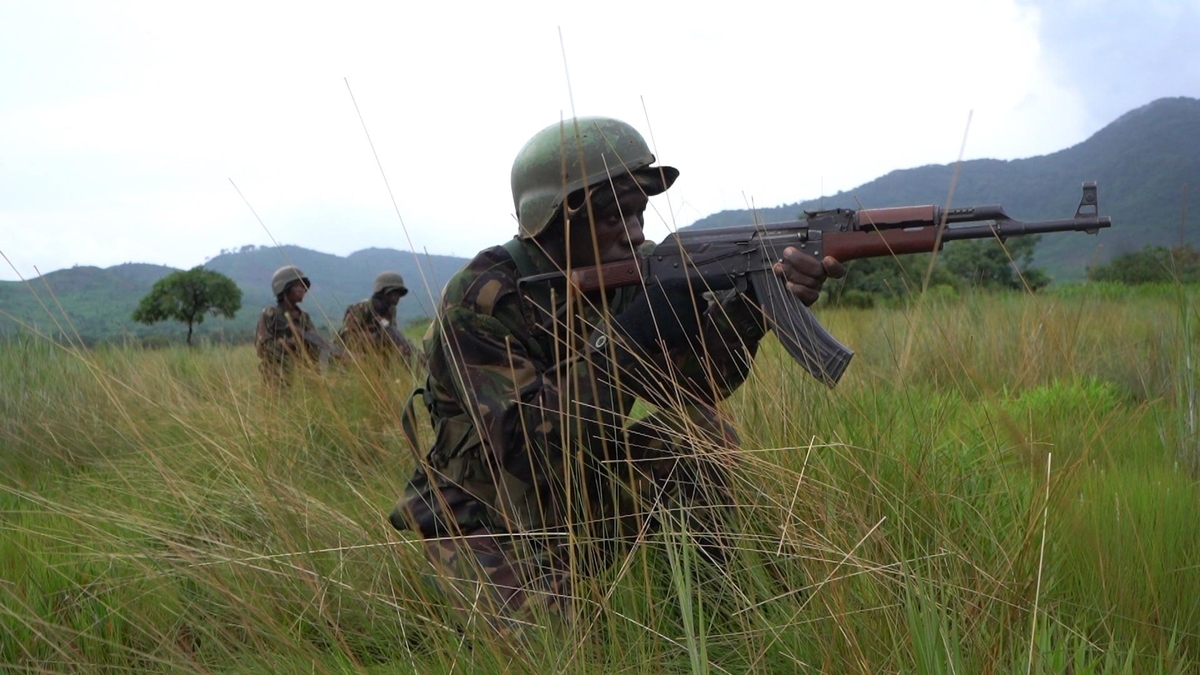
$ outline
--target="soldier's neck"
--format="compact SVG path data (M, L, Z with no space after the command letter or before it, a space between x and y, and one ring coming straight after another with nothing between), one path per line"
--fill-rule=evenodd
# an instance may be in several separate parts
M563 270L567 268L567 262L568 258L564 241L560 237L555 237L545 241L535 239L533 243L540 248L543 253L557 269Z

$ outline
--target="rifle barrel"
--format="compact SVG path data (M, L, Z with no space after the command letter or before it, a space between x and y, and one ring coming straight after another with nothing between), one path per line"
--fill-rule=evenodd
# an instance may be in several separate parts
M1028 223L1012 220L1004 220L989 224L955 228L947 227L942 234L942 241L948 241L997 237L1002 239L1012 236L1071 231L1079 231L1095 234L1099 229L1111 227L1111 218L1107 216L1043 221Z

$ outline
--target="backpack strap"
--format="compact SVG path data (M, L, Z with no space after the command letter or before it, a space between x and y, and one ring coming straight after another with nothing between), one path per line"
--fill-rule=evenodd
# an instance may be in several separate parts
M552 325L555 312L554 294L552 285L549 281L530 284L519 284L518 288L527 313L535 322L544 327ZM517 268L518 279L538 275L540 271L533 261L525 245L519 238L515 236L501 246L508 254Z

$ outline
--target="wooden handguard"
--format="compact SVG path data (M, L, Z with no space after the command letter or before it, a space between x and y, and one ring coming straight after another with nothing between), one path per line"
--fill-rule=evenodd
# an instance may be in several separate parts
M823 237L823 255L832 257L841 262L846 262L857 259L934 251L937 227L930 225L917 229L899 229L862 232L838 233L825 233Z

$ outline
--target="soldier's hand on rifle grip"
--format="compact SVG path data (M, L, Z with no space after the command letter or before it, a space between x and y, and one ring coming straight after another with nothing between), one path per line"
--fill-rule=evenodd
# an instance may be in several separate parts
M826 278L842 278L845 274L844 266L834 258L827 256L822 260L818 260L794 247L786 247L782 259L774 265L774 272L786 281L787 289L807 306L811 305L818 299L820 291Z

